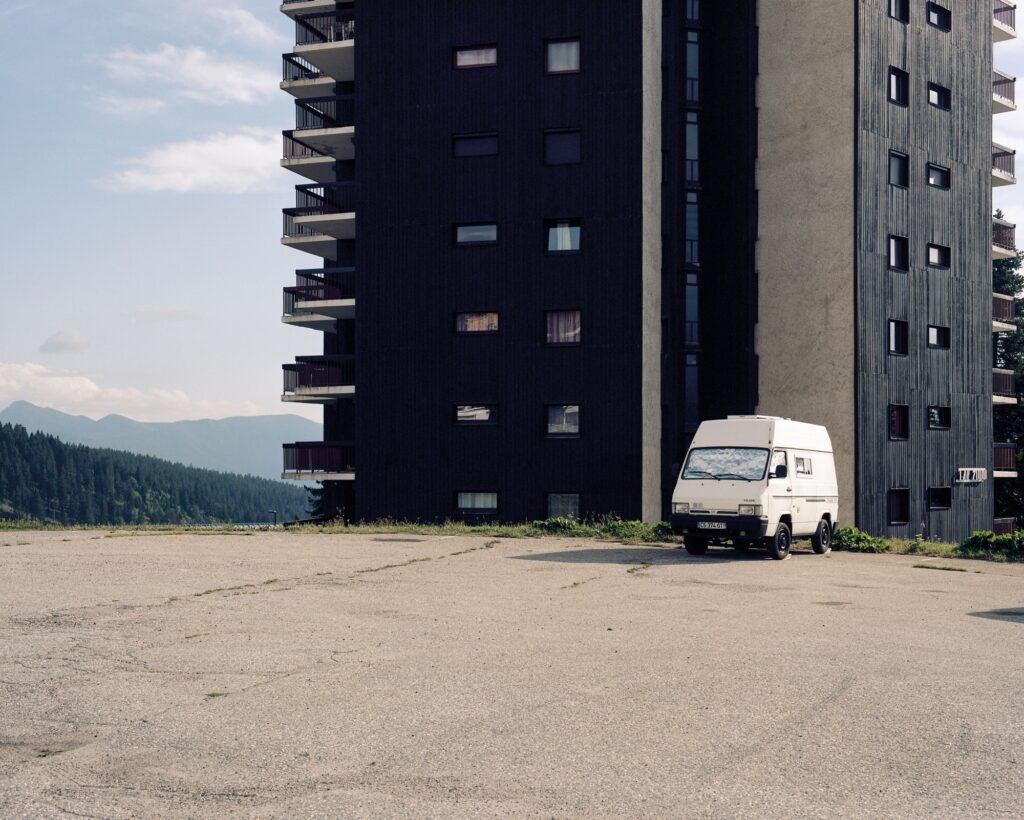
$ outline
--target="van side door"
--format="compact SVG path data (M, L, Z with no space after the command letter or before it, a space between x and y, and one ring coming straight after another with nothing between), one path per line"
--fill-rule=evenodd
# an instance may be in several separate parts
M789 462L787 451L783 450L774 450L770 461L768 486L771 503L770 509L766 512L772 522L778 522L783 516L788 514L792 516L792 483L791 474L792 466ZM775 478L776 474L779 467L785 467L786 478Z

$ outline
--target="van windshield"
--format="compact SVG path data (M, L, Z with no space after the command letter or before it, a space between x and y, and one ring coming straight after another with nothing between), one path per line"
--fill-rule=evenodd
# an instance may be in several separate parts
M733 447L691 449L681 475L681 479L703 479L759 481L764 478L769 454L768 449Z

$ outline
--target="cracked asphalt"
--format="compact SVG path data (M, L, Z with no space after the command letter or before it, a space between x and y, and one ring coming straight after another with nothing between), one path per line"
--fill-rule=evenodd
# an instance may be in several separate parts
M5 818L626 816L759 817L1021 817L1024 775L1024 566L900 557L798 552L782 563L720 549L696 559L679 550L574 540L262 533L110 536L95 532L0 532L0 816Z

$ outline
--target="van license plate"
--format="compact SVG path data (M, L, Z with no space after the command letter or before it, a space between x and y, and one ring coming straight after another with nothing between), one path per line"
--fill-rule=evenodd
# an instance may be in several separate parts
M723 522L697 522L697 529L705 529L722 530L726 529L726 524Z

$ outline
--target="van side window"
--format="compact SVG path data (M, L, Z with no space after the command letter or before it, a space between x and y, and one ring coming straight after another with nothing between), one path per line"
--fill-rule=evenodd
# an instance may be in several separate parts
M772 460L769 472L769 476L775 475L776 469L779 466L787 466L786 455L786 451L776 450L773 454Z
M799 475L813 475L812 463L811 458L795 457L795 472Z

